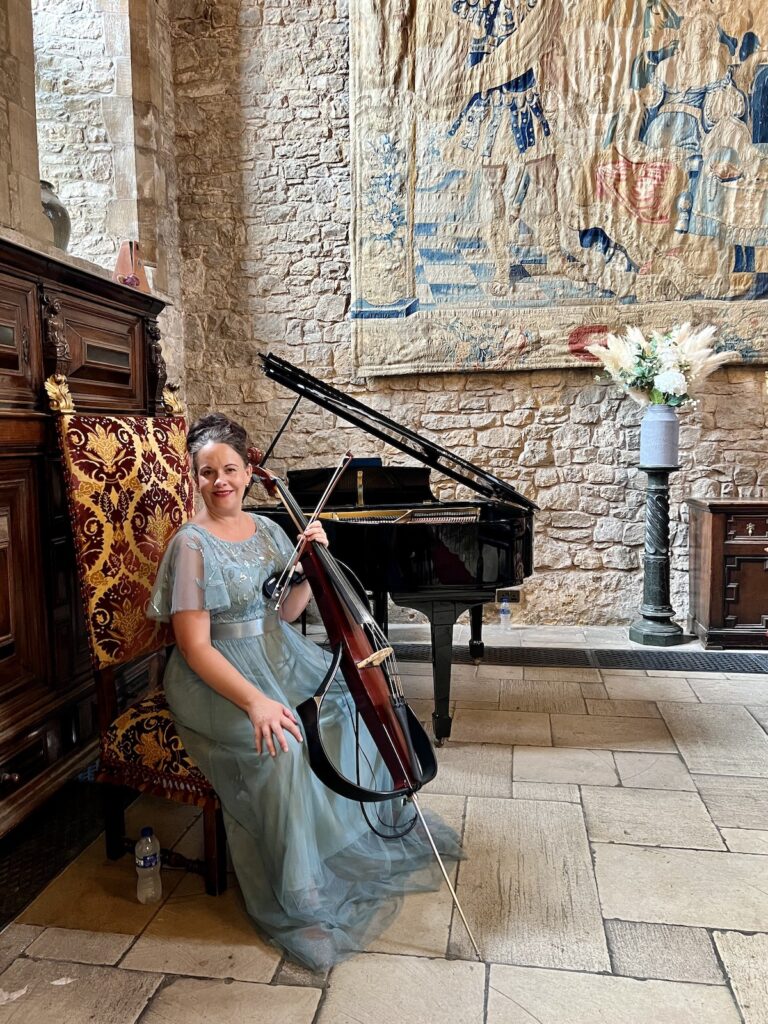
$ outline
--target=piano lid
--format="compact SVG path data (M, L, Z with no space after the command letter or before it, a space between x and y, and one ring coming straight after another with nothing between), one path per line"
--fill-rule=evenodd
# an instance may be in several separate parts
M265 373L269 378L331 412L425 464L486 497L516 504L530 510L535 510L539 507L510 485L445 448L338 390L287 361L270 353L259 355Z

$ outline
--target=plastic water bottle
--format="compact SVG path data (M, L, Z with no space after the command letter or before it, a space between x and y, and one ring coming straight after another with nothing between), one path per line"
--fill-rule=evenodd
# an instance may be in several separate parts
M162 893L160 844L151 827L144 827L141 831L141 837L137 842L135 848L135 862L137 874L137 899L142 904L156 903L161 899Z
M508 631L511 629L512 623L511 607L508 595L502 595L499 610L499 624L503 631Z

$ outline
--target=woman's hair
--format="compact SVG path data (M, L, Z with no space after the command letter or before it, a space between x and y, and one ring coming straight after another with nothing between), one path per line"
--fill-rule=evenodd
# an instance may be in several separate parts
M196 419L187 432L187 448L193 463L193 468L197 471L197 454L205 446L211 443L218 444L226 444L236 451L246 465L249 461L247 432L244 427L220 413L212 413Z

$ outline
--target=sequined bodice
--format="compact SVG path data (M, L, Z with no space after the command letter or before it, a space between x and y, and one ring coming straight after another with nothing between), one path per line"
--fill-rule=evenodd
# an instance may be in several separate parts
M205 565L216 566L221 572L231 603L229 608L211 613L211 622L237 622L262 617L272 610L262 592L263 583L270 575L283 569L285 558L280 552L269 530L271 526L263 517L254 516L257 526L253 536L243 541L229 541L223 540L193 523L186 524L181 530L194 537L195 541L202 545ZM205 586L204 581L198 580L198 585Z

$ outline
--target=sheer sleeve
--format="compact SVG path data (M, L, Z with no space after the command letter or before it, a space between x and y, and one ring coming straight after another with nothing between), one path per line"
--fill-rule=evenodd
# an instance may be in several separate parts
M281 557L287 561L293 552L294 546L287 534L280 525L268 517L260 516L258 518L259 525L263 527L277 549Z
M147 610L148 618L166 622L177 612L206 610L212 613L230 608L231 602L224 578L220 568L199 532L182 528L172 540L161 562Z

